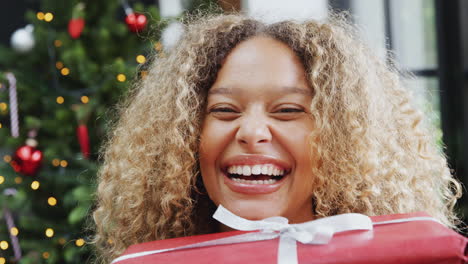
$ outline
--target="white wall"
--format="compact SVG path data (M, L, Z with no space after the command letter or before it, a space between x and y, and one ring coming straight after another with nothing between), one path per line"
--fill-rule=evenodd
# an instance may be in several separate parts
M356 23L362 30L362 37L366 42L374 51L380 58L385 59L386 57L386 52L385 25L384 2L383 0L352 0L351 3L351 9L352 15Z
M309 19L321 19L326 18L328 11L328 0L252 0L242 0L242 9L247 13L262 19L267 22L271 23L283 20L290 19L300 20Z

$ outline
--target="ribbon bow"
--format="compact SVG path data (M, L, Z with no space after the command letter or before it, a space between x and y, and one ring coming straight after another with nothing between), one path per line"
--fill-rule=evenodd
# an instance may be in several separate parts
M225 225L238 230L246 231L261 230L265 238L273 239L279 237L278 260L278 264L283 264L287 263L294 264L298 263L296 241L306 244L327 244L332 238L335 233L353 230L373 230L373 225L371 219L365 215L353 213L343 214L315 220L299 224L288 224L288 219L283 217L272 217L257 221L247 220L232 213L220 205L213 216L217 220ZM250 235L253 236L259 236L259 233L249 233L242 236ZM256 239L260 241L265 239Z

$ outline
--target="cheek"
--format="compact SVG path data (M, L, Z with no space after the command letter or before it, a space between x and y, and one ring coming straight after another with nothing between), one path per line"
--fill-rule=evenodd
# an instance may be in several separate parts
M200 155L200 164L203 170L213 165L219 148L219 141L220 133L216 133L216 128L210 121L205 121L203 124L200 139L199 153Z
M210 138L207 135L207 131L204 126L201 134L200 137L199 156L200 168L203 179L205 182L206 177L213 166L214 160L213 141L208 139Z
M312 173L314 167L317 167L318 164L316 152L312 150L312 147L309 141L310 139L310 135L313 130L313 124L310 122L305 122L299 125L289 131L296 131L295 135L288 137L288 142L290 153L294 160L296 167L298 179L298 183L301 182L301 189L307 189L307 192L310 192L310 189L315 179Z
M296 165L302 165L301 167L305 165L310 165L311 161L313 160L311 148L311 145L309 141L311 132L313 131L313 125L308 122L306 123L302 124L297 124L292 127L288 127L288 129L285 129L284 138L286 138L288 143L286 144L288 145L292 155L298 164ZM291 131L295 131L292 134Z
M215 176L216 168L217 162L221 157L226 148L229 143L228 126L221 124L218 122L207 119L203 124L200 139L199 153L200 165L202 176L205 182L207 178Z
M204 155L208 160L208 157L215 157L220 155L227 147L233 139L232 138L233 132L232 134L233 129L231 124L217 120L214 120L208 117L203 124L200 139L200 145L199 149L200 155Z

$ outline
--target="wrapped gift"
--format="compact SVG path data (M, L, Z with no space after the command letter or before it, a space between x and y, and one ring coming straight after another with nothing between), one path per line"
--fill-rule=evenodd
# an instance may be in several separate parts
M274 217L258 221L251 221L236 216L220 206L213 217L229 227L242 231L227 232L155 241L134 245L128 248L123 255L113 261L112 264L163 263L258 263L264 264L271 263L291 264L298 263L398 263L402 264L439 263L447 264L452 263L462 264L468 262L468 239L447 228L436 220L423 213L403 214L369 217L359 214L346 214L323 218L300 224L288 224L284 217Z

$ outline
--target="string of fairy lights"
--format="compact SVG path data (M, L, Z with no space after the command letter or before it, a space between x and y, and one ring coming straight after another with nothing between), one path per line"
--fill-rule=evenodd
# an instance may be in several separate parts
M58 72L65 77L71 74L72 70L61 61L56 61L55 66ZM36 12L36 19L49 23L52 22L54 18L54 14L50 12ZM54 158L51 162L52 166L66 168L69 161L57 158ZM45 238L53 238L56 234L53 227L47 227L44 231ZM47 204L51 207L58 206L59 202L57 198L51 195L47 200ZM0 102L0 115L6 115L9 109L7 102ZM141 54L135 56L135 61L140 65L147 63L147 58ZM87 241L83 238L76 238L69 241L74 241L75 246L80 247L84 246ZM119 73L114 77L117 82L122 83L127 81L127 76L123 73ZM36 191L40 189L41 183L37 180L33 180L30 185L31 191ZM0 250L7 251L10 247L9 241L4 240L0 240ZM163 48L161 42L156 42L154 45L154 49L158 52L160 57L164 56L162 50ZM16 237L20 235L20 230L16 225L8 230L11 235ZM82 104L86 104L90 102L90 97L86 95L79 96L79 100ZM60 105L65 103L65 96L57 96L54 101ZM56 38L53 42L53 44L56 48L60 48L64 45L62 41ZM14 183L18 185L23 184L23 177L17 175L14 179ZM4 155L2 160L6 163L12 162L12 157L9 155ZM65 238L61 237L57 240L60 245L64 245L68 242ZM42 258L46 259L50 258L51 253L46 251L42 253ZM146 70L141 70L139 74L141 78L145 78L148 74ZM0 175L0 185L5 184L6 180L4 176ZM0 257L0 264L5 264L7 260L3 257ZM0 91L4 90L4 85L0 84ZM0 124L0 129L6 128L1 122ZM110 239L108 242L113 243Z
M59 166L64 168L68 166L68 162L66 160L54 159L51 162L54 167L59 167ZM54 229L48 226L44 231L45 237L50 238L54 237L55 233ZM57 206L58 200L54 196L50 196L47 200L47 204L52 207ZM37 180L31 181L30 187L33 191L37 191L40 187L41 183ZM7 240L0 240L0 250L7 250L11 247ZM14 236L18 236L20 232L19 228L15 226L9 229L10 234ZM79 238L74 240L77 247L81 247L85 245L85 239ZM14 182L17 184L23 184L23 179L20 175L14 178ZM12 159L10 155L4 155L3 160L7 163L11 162ZM46 251L41 253L44 259L48 259L50 257L50 253ZM64 238L59 238L58 241L59 244L63 245L68 241ZM0 185L4 184L6 180L5 177L0 175ZM0 264L6 264L6 259L0 256Z

